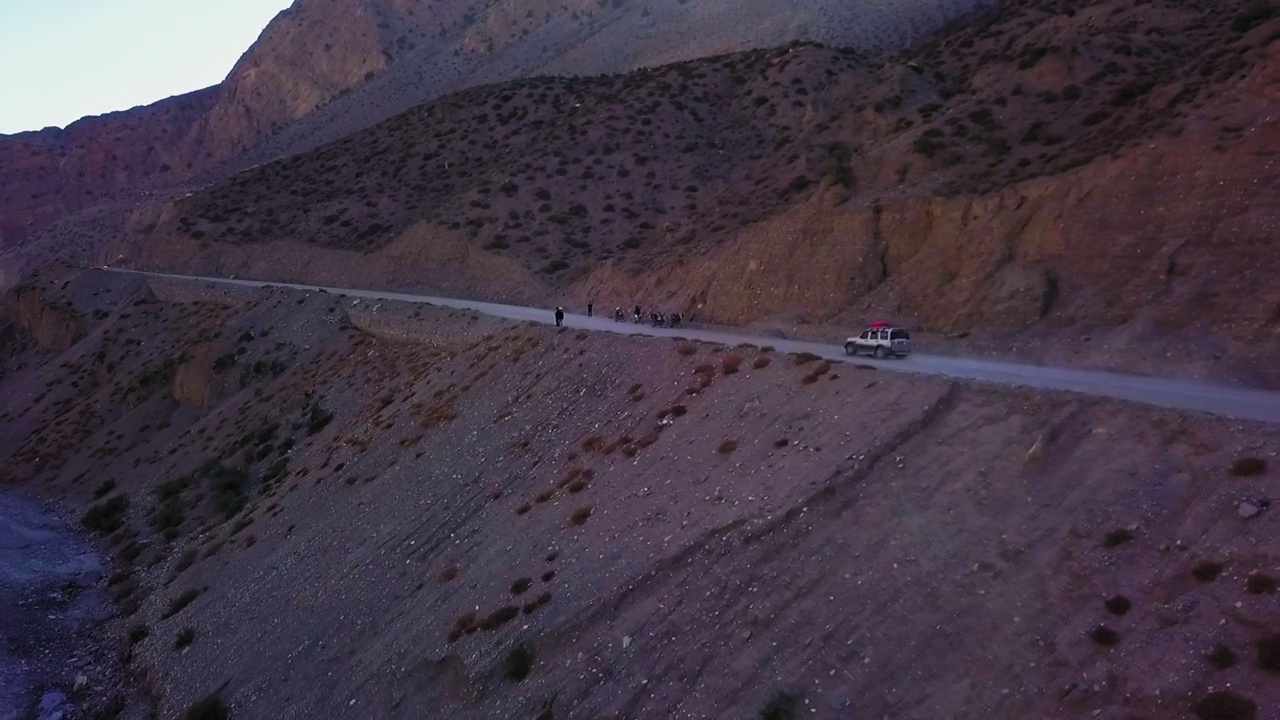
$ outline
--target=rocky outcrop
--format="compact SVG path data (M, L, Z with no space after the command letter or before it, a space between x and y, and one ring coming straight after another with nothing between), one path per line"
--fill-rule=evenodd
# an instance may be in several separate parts
M51 351L63 351L83 337L87 329L87 322L67 303L52 303L47 301L42 291L33 286L13 288L5 300L5 315L14 326L17 332L32 338L41 349Z
M212 400L219 396L221 384L213 369L216 353L213 347L207 344L192 348L189 355L177 368L174 374L171 388L173 396L182 406L196 410L201 410L207 407Z

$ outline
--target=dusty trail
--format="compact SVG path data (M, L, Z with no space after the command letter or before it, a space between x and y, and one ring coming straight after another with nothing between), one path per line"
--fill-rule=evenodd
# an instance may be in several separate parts
M1226 386L1194 381L915 353L908 360L879 360L859 356L855 361L886 370L942 376L965 380L1071 392L1247 420L1280 423L1280 392L1253 388ZM291 283L190 276L111 268L107 270L182 280L201 281L248 287L280 287L345 295L355 298L393 300L469 310L505 319L549 324L553 322L552 310L477 301L387 291L315 286ZM784 353L808 352L832 361L851 361L840 347L822 343L757 336L712 327L656 328L648 325L566 313L566 327L652 337L676 337L734 345L746 343L771 346Z

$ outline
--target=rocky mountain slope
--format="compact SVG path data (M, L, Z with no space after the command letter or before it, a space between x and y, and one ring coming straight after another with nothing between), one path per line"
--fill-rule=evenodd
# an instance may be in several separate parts
M1139 343L1156 354L1200 352L1233 367L1232 375L1275 382L1262 359L1280 351L1279 255L1274 252L1280 93L1280 16L1254 2L1031 2L1013 3L894 59L806 45L715 57L630 74L576 79L541 78L478 88L443 98L317 150L250 170L188 199L135 213L130 233L108 253L151 267L352 285L403 286L524 301L662 305L708 321L739 323L786 319L854 326L871 313L892 315L927 330L951 333L990 330L1098 336L1115 348Z
M979 0L918 0L911 2L855 2L759 0L687 3L680 0L554 2L394 0L299 0L275 19L219 86L129 111L83 120L63 130L53 129L0 138L0 249L23 240L58 218L131 190L173 187L193 178L216 177L228 169L311 148L445 93L477 84L531 75L617 72L654 64L805 39L869 49L896 47L920 38L980 4Z
M129 717L151 708L165 718L229 707L233 717L755 717L996 717L1257 719L1280 708L1276 527L1275 434L1266 428L1086 400L950 384L775 353L513 325L454 312L279 290L243 292L52 268L8 297L3 317L12 354L0 364L0 462L6 483L46 497L99 536L116 560L107 585L118 611L107 627L142 685L113 703ZM111 699L109 687L72 691L73 703Z

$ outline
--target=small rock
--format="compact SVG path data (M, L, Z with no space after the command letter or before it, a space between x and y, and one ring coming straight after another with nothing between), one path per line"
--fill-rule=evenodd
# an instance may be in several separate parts
M86 675L80 674L75 677L73 690L78 692L87 685L88 679Z
M1246 501L1239 503L1237 510L1237 515L1243 519L1250 519L1258 515L1262 510L1255 504Z
M624 650L628 648L631 643L631 636L624 636L622 640L622 646Z
M40 720L61 720L65 715L64 708L67 698L62 692L50 692L42 696L39 702L37 718Z

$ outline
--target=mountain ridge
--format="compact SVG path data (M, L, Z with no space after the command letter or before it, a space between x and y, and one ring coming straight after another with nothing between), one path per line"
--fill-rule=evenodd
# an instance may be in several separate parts
M536 7L512 1L454 3L381 0L299 0L276 16L219 85L142 108L86 119L101 132L64 134L41 131L0 137L0 248L16 244L57 219L128 190L157 189L220 177L237 169L310 149L448 92L531 74L569 74L624 71L640 65L696 57L709 51L712 34L723 51L780 44L811 35L869 47L888 47L937 28L950 18L979 6L979 0L943 0L890 6L867 2L846 5L810 0L798 4L772 0L753 0L749 4L661 2L542 2ZM816 22L800 26L789 19L802 13L815 18L834 7L846 17L874 17L875 25L864 31L854 23L837 32ZM684 25L680 40L666 41L654 18L665 14L668 25ZM104 167L81 166L75 159L80 153L108 158ZM152 116L164 108L198 106L196 114ZM338 106L290 134L288 128L337 102ZM639 33L640 26L652 26L650 34ZM919 22L920 30L901 31Z

